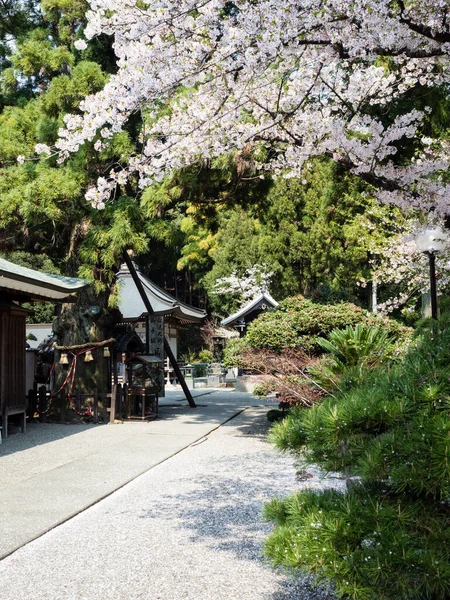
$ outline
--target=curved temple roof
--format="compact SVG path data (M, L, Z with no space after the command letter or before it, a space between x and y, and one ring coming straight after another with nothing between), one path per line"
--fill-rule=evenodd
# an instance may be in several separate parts
M241 308L240 310L221 321L221 325L225 326L229 325L243 317L254 310L265 304L270 307L274 308L278 306L278 302L271 296L269 292L264 291Z
M136 265L137 275L142 283L155 315L169 315L186 322L201 322L206 316L206 311L195 308L178 300L160 288L144 275L139 270ZM119 309L122 314L124 320L137 320L149 314L127 267L124 263L117 274L117 279L120 283L119 300Z
M38 300L71 301L75 293L88 286L87 282L81 279L46 273L18 265L0 257L0 292L5 291L10 295L18 299Z

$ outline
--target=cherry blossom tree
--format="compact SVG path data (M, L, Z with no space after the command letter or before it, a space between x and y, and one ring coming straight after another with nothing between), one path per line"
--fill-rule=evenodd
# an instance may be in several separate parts
M100 151L137 110L142 114L141 152L104 175L85 195L93 205L102 208L117 184L137 175L142 189L174 169L230 152L251 152L257 168L284 176L300 176L304 161L313 155L328 155L378 188L380 201L426 210L433 206L436 214L447 215L449 191L444 177L448 166L448 144L443 136L430 136L424 126L432 108L414 102L414 92L443 90L449 84L450 22L450 3L444 0L222 0L91 0L84 40L76 46L82 50L91 38L103 33L113 35L118 71L100 92L83 100L80 113L67 116L56 147L61 161L89 140Z
M256 297L260 293L268 291L270 283L274 273L269 271L266 265L253 265L240 276L237 271L233 271L230 276L217 279L214 287L211 293L218 294L230 294L238 296L241 305L245 305L249 301Z

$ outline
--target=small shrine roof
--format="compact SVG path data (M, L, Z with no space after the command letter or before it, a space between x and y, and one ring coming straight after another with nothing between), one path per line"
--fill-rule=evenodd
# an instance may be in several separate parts
M230 329L223 327L215 327L213 335L213 337L218 338L229 339L239 337L239 333L234 329Z
M128 364L143 364L162 363L163 361L159 356L153 355L136 355L125 362Z
M265 304L272 308L278 307L278 302L272 297L268 291L262 292L239 310L225 319L221 321L221 325L226 326L231 324L241 319L253 311L260 308L265 309L264 304Z
M155 284L136 267L137 274L143 286L152 307L155 315L162 316L171 316L185 322L201 322L206 316L206 311L191 306L175 298L163 290ZM117 274L117 279L120 283L119 298L119 309L124 320L137 320L147 315L148 312L136 286L129 270L124 263Z
M72 301L75 293L88 286L88 283L82 279L47 273L42 272L15 264L0 257L0 291L5 291L14 299L33 301L40 301L44 300L57 301Z

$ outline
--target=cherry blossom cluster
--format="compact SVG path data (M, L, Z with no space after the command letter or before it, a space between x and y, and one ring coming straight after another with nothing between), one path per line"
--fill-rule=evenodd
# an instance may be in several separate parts
M274 273L269 271L266 265L253 265L240 276L238 275L237 271L233 271L230 276L217 279L213 290L213 294L225 294L230 293L238 296L242 306L263 292L268 291L270 283Z
M327 0L156 0L144 4L140 0L91 0L84 40L76 45L82 50L89 39L104 32L113 36L118 69L102 91L83 100L80 114L67 116L56 147L62 160L88 140L100 151L116 132L120 132L133 112L141 111L144 121L141 152L122 168L125 177L137 174L143 188L179 167L252 146L258 167L282 176L300 176L304 161L314 155L328 155L378 187L382 201L426 210L431 206L442 215L448 212L449 187L438 178L448 167L448 152L439 139L422 138L421 128L425 114L411 107L401 112L399 102L416 87L433 89L449 84L450 3L444 0ZM100 206L110 197L112 188L101 180L95 193L90 189L88 199ZM414 137L418 142L414 160L396 155Z

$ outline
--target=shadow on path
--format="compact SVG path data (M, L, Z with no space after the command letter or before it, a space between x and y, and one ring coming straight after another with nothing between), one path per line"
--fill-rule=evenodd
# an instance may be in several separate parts
M73 435L103 427L106 424L81 423L71 424L59 423L42 423L36 421L27 423L26 434L19 432L10 434L3 442L0 446L0 457L5 456L59 440Z
M209 474L188 478L192 487L190 492L175 495L161 494L158 504L147 510L143 509L138 518L167 520L168 527L177 527L189 530L191 542L206 543L211 550L222 552L231 552L243 560L254 561L266 563L267 568L272 568L263 557L263 543L272 530L272 525L264 521L262 515L263 506L271 497L285 495L292 481L291 473L280 468L280 463L270 464L270 455L262 445L260 458L253 454L215 458L210 461L211 472L218 472L217 476ZM314 577L290 573L287 579L280 579L278 590L265 600L332 600L336 598L323 587L313 587ZM250 418L239 427L240 435L264 436L266 427L263 422L260 432L255 429L255 419ZM273 494L268 492L273 481Z

